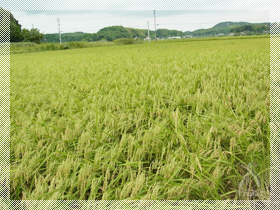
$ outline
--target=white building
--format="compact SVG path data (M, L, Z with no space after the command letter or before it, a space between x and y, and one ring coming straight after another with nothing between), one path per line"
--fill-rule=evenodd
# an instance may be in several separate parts
M174 36L170 37L167 37L167 39L181 39L181 37L179 36Z
M225 34L223 33L219 33L215 36L225 36Z

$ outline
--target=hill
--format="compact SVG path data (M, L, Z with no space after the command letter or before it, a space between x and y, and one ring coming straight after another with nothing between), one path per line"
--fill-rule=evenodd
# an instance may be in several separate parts
M226 35L232 34L239 35L244 33L248 35L255 34L261 34L268 33L270 25L270 23L260 23L238 22L232 22L228 21L226 22L222 22L215 25L211 28L207 29L200 29L193 31L187 31L183 32L178 30L160 29L157 29L157 38L164 38L177 36L181 37L186 36L198 37L207 36L216 36L217 34ZM97 33L82 33L84 32L66 33L62 34L62 38L63 42L82 41L93 42L101 40L112 41L121 38L134 38L136 37L142 39L146 38L148 35L146 29L139 29L131 28L120 26L111 26L100 29ZM45 34L46 42L59 42L59 36L56 32L56 34ZM150 37L152 38L156 37L154 31L150 30Z
M207 29L199 29L192 32L188 31L184 32L184 35L193 36L193 37L210 36L216 36L217 34L221 34L228 35L231 33L235 33L235 35L240 35L241 31L247 34L263 34L269 31L270 23L259 23L239 22L233 22L227 21L229 22L222 22L217 24L211 28Z
M253 23L245 22L236 22L226 21L228 22L223 22L219 23L212 27L213 28L219 28L233 26L239 26L251 24Z
M86 33L80 32L68 33L64 33L62 34L62 38L63 42L81 41L85 41L92 42L101 40L112 41L121 38L134 38L136 37L142 39L146 38L148 36L147 31L146 29L138 29L120 26L111 26L100 29L97 33ZM158 29L157 32L157 37L160 38L166 38L172 36L183 36L184 34L182 31L165 29ZM46 34L45 36L46 42L57 42L59 41L59 37L58 33L54 33L56 34ZM154 39L155 35L154 31L150 30L150 37Z

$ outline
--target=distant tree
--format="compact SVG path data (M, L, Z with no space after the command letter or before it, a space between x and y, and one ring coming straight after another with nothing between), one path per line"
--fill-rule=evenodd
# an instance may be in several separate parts
M23 38L21 34L21 26L18 22L10 12L2 8L0 8L0 28L1 36L8 36L6 35L10 33L10 41L13 42L19 42L23 40ZM8 30L8 26L9 26L10 30ZM7 25L8 23L9 25Z
M11 13L1 8L0 9L0 21L2 25L3 24L2 21L6 15L10 16L10 41L13 42L22 42L20 41L31 42L40 43L43 36L44 35L39 32L39 29L34 28L29 31L28 29L21 29L21 26ZM5 28L1 25L0 26L0 30L2 31L2 28ZM1 32L2 34L3 34L3 32Z
M40 44L42 39L43 39L44 35L41 33L40 33L39 29L35 28L33 28L31 29L29 35L30 33L29 40L30 42L34 42L38 44Z
M109 27L106 27L102 29L97 32L97 36L99 40L104 39L108 41L112 41L119 38L132 38L132 34L125 28L122 26L113 26Z
M98 40L97 35L96 33L91 34L89 33L87 34L86 34L82 40L82 41L93 42Z
M28 42L29 42L30 38L30 31L29 30L24 28L24 30L23 28L21 34L23 38L23 40L21 41Z
M19 42L23 41L23 37L21 33L21 26L11 13L10 14L10 41L13 42Z
M59 34L57 33L55 34L45 34L45 36L46 42L53 43L59 42Z
M147 36L147 30L142 29L126 28L125 28L133 38L137 37L138 38L146 38Z
M32 28L29 32L29 30L24 28L21 33L21 34L23 38L23 40L21 41L28 42L34 42L38 44L40 44L42 39L43 39L44 35L39 32L39 29L35 28Z
M239 33L242 32L246 31L250 32L261 33L270 29L270 27L268 23L263 23L265 24L252 24L248 25L236 26L231 28L231 32Z
M175 36L182 36L185 34L181 31L175 30L162 29L158 29L157 32L157 37L162 38L170 37Z
M253 33L263 34L266 32L264 31L269 31L269 23L257 23L239 22L221 22L223 23L219 23L211 28L207 29L198 29L192 32L188 31L184 32L185 35L190 35L198 37L203 36L214 36L218 34L219 33L229 34L230 33L235 33L235 35L240 34L240 33L246 31L248 35L249 34L255 34Z

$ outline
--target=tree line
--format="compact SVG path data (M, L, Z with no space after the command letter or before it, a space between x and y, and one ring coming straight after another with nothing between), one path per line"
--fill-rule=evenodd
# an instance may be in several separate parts
M93 42L102 40L107 41L113 41L117 39L124 38L133 39L137 38L142 39L147 38L148 34L148 33L146 29L139 29L129 28L121 26L111 26L100 29L97 33L85 33L81 32L67 33L62 34L62 40L65 42L78 41L82 41ZM157 38L166 38L172 36L182 36L185 34L181 31L175 30L162 29L158 29L156 32L157 34ZM46 34L45 36L46 42L58 42L59 38L59 34L57 33L55 34ZM154 39L155 37L155 33L154 31L150 31L150 37Z
M245 32L243 31L248 31L258 33L263 33L265 31L269 31L270 29L270 24L268 23L266 24L254 24L239 26L231 28L230 32L236 33Z
M42 33L40 33L39 29L35 28L33 28L29 30L24 28L22 30L21 26L11 13L10 14L10 41L13 42L30 42L41 43L42 40L44 36Z
M217 24L211 28L207 29L199 29L192 32L188 31L184 34L195 37L208 36L215 36L220 33L227 35L231 33L236 33L234 34L238 35L242 32L251 32L247 34L265 34L270 28L270 23L257 23L239 22L222 22Z
M258 24L254 24L245 22L238 22L240 23L232 22L223 22L225 23L220 23L208 29L199 29L192 32L188 31L184 32L177 30L161 29L157 29L156 34L158 38L164 38L176 36L181 36L179 37L188 36L196 37L207 36L215 36L220 33L228 34L231 33L236 33L237 36L241 32L245 31L253 33L262 34L266 33L266 31L269 31L269 23ZM132 39L136 38L143 39L148 37L148 33L146 29L140 29L128 28L121 26L110 26L101 29L96 33L85 33L81 32L67 33L62 33L62 38L63 42L83 41L88 42L94 42L102 40L107 41L113 41L120 38L125 38ZM59 33L53 34L45 34L45 41L50 43L59 42ZM151 30L150 32L150 36L153 40L155 37L155 32Z

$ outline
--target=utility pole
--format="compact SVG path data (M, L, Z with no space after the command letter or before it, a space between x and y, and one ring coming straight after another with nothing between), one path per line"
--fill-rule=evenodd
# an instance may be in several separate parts
M155 39L157 42L156 29L156 10L154 10L154 20L155 34Z
M59 36L60 44L62 44L61 33L60 27L60 23L59 18L57 18L58 24L58 28Z
M150 36L149 25L149 21L147 21L148 31L148 41L150 45Z
M43 32L43 39L46 44L46 40L44 30Z

